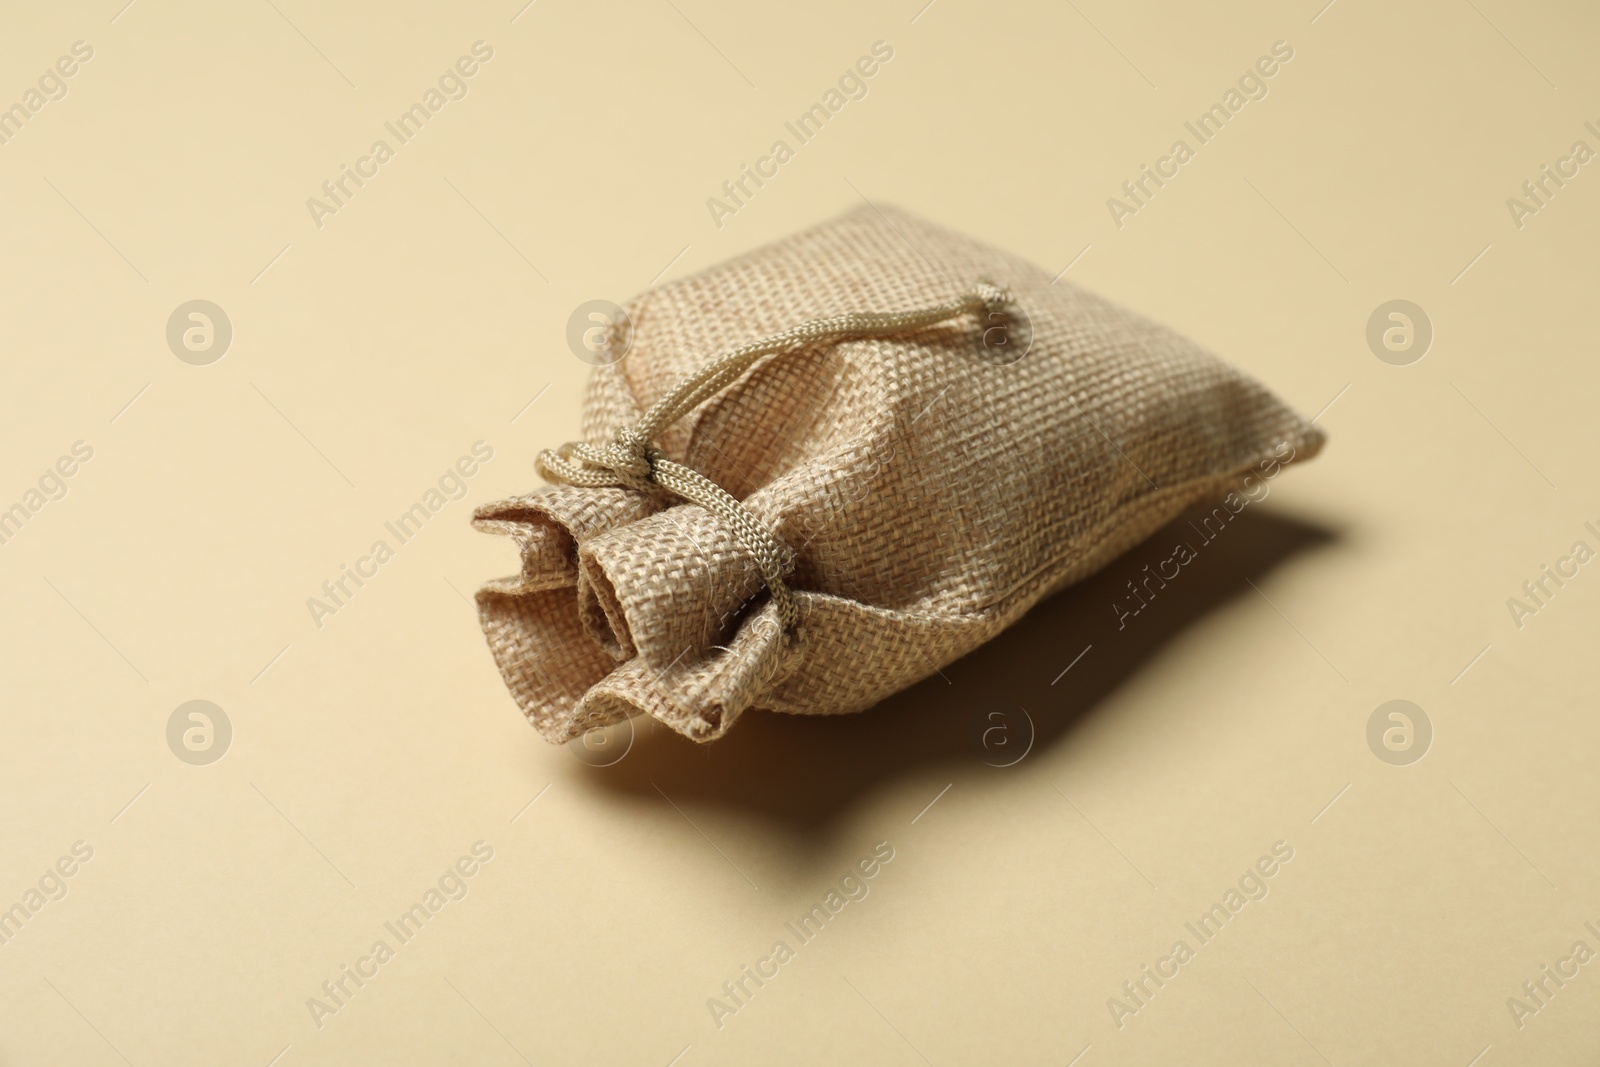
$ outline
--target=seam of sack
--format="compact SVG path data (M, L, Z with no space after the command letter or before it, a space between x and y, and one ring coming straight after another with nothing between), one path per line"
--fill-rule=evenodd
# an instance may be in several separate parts
M1255 457L1221 472L1187 480L1125 502L1094 527L1077 538L1065 549L1018 580L1006 590L975 609L945 614L914 612L877 607L860 601L830 593L808 590L796 590L798 596L854 605L887 617L888 621L931 623L969 622L974 624L1018 614L1017 601L1027 598L1029 591L1041 585L1040 576L1062 569L1084 555L1083 547L1102 538L1106 530L1119 524L1128 512L1140 506L1147 506L1158 497L1193 495L1198 487L1212 483L1225 484L1270 456L1272 452L1259 452ZM1304 439L1303 431L1295 436Z

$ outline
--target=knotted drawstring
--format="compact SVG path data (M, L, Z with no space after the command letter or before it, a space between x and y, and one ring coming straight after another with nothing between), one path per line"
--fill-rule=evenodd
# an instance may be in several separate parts
M851 313L805 322L722 355L700 369L658 400L635 426L618 428L612 443L602 446L572 441L557 449L540 451L535 468L547 481L594 488L619 487L647 493L659 488L706 509L726 522L754 559L773 600L785 632L792 633L799 623L799 607L786 583L794 565L794 554L744 504L699 472L668 459L653 443L658 435L704 401L731 385L760 357L779 352L792 353L815 341L884 336L937 323L971 312L1001 313L1008 299L1007 291L980 279L973 290L950 302L922 309L888 313Z

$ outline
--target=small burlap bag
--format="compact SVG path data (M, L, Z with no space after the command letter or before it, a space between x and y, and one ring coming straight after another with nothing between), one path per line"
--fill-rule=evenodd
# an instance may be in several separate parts
M630 349L590 379L579 443L539 457L549 487L477 509L475 526L516 539L521 573L489 583L477 596L483 630L509 690L535 727L554 743L644 711L698 742L722 736L748 708L825 715L863 710L994 637L1042 598L1095 572L1198 500L1221 494L1251 466L1314 455L1323 437L1259 385L1180 336L998 250L903 213L866 208L634 299Z

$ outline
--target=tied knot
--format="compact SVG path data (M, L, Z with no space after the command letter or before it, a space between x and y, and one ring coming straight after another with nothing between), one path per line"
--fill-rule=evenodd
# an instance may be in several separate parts
M547 480L588 487L620 487L648 493L654 491L656 465L661 459L661 452L652 446L648 437L632 426L623 426L616 431L612 443L599 447L583 442L569 443L556 450L542 450L537 457L536 467Z
M617 429L613 443L606 448L607 464L620 480L633 489L646 486L652 479L656 451L650 446L650 442L633 427L624 426Z
M982 303L986 312L991 314L1004 311L1009 303L1009 293L1005 289L985 280L979 280L974 287L974 293Z

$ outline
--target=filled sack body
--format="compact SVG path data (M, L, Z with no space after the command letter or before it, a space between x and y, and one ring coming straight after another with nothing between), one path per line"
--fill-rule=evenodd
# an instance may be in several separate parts
M581 442L541 456L539 468L553 484L476 510L476 527L512 537L520 550L520 573L488 583L477 595L481 624L506 685L531 724L554 743L644 712L698 742L719 738L749 709L820 715L860 712L997 636L1038 601L1096 572L1196 502L1226 493L1246 475L1314 456L1323 436L1260 385L1181 336L1002 251L899 211L867 207L700 273L648 291L624 306L629 323L610 337L616 359L595 368L583 402Z

